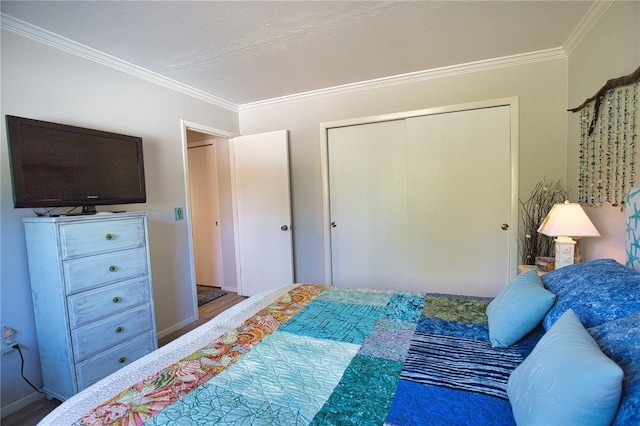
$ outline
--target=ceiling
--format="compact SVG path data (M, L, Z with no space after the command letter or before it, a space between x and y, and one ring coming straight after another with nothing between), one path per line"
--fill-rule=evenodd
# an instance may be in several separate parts
M563 47L593 5L593 1L269 1L6 1L0 2L3 19L10 16L141 68L239 106L269 99L376 79Z

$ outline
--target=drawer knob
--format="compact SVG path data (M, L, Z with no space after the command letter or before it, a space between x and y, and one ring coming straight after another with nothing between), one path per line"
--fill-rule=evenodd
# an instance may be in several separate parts
M113 303L120 303L122 299L120 298L122 297L114 297L113 299Z
M110 241L116 238L115 237L113 234L109 233L107 234L106 234L105 238Z
M127 358L125 357L120 357L118 361L121 364L123 364L127 362Z
M117 332L115 333L122 333L124 331L124 327L120 326L118 327L117 327L115 331Z
M116 267L118 266L112 265L110 267L109 265L109 270L110 272L114 272L117 271L118 268Z

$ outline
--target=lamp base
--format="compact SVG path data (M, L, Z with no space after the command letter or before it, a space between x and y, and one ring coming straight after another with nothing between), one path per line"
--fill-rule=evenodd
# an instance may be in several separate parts
M569 237L559 237L555 239L555 268L557 269L569 265L574 264L574 254L576 243L574 240Z

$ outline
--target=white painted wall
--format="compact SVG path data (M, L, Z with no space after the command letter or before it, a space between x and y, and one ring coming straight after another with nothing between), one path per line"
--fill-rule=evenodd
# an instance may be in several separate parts
M581 42L569 55L569 77L568 108L574 108L592 96L610 79L630 74L640 66L640 2L617 2L613 3ZM617 207L607 205L595 208L584 208L601 234L600 238L586 238L581 241L583 257L587 259L612 258L622 263L626 262L625 245L625 214ZM579 171L579 113L567 113L568 119L567 148L568 152L567 177L570 187L575 188L573 201L577 201L577 190ZM636 176L636 186L640 186L640 176ZM636 165L636 170L640 170L640 165Z
M241 135L280 129L290 129L290 150L291 154L296 281L301 282L324 282L324 271L322 197L319 123L326 122L500 98L519 97L520 120L520 135L519 189L521 194L529 194L534 185L544 177L554 180L565 177L566 157L566 123L567 59L551 60L380 88L283 103L278 103L240 110ZM451 188L451 195L455 197L455 188ZM450 267L461 267L458 263ZM516 226L511 227L516 233Z
M224 109L129 75L43 45L6 31L1 31L1 110L2 117L1 170L1 212L0 221L1 243L1 324L17 329L17 340L25 350L25 374L37 385L41 385L38 351L35 332L22 218L35 216L30 209L13 209L4 115L9 114L134 135L143 137L147 195L148 203L121 207L127 210L145 210L149 212L149 237L158 333L166 333L195 319L188 252L188 235L185 221L175 221L173 207L186 207L181 119L203 124L233 133L238 133L238 117L236 112ZM3 416L39 396L19 377L20 361L17 352L1 356L1 399Z

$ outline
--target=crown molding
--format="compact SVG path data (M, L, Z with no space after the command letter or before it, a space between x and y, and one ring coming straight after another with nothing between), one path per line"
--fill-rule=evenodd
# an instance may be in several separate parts
M596 0L569 38L564 46L540 51L491 59L386 77L310 91L239 105L230 102L145 69L28 23L3 13L1 15L0 27L7 30L39 42L109 67L135 76L150 82L176 91L236 113L261 108L305 100L309 100L373 89L465 74L543 61L567 58L615 0Z
M564 49L569 56L573 51L590 31L593 27L605 13L614 2L616 0L595 0L589 10L571 34L565 43Z
M237 113L239 107L232 103L151 71L74 41L3 13L1 15L0 28L7 30L22 36L44 44L126 73L150 82L231 111Z
M459 75L543 61L566 58L567 55L562 47L545 50L473 62L457 65L375 79L306 92L240 105L239 110L243 112L259 108L304 100L318 99L329 96L385 87Z

